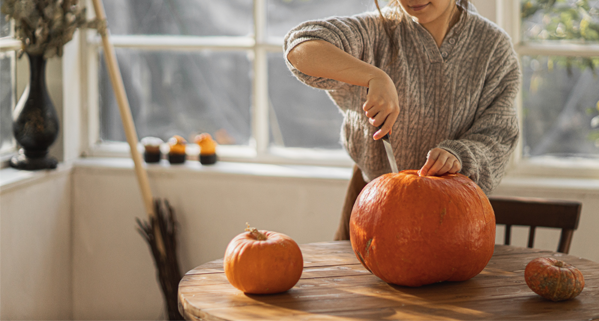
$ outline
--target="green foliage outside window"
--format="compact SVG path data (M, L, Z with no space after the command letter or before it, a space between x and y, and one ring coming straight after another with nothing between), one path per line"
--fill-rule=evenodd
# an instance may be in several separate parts
M540 28L535 28L526 35L532 40L576 40L590 42L599 41L599 12L598 1L588 0L522 0L522 19L526 21L536 15L541 14L542 16Z
M521 5L521 16L523 24L523 40L531 42L544 41L564 41L570 43L588 43L599 42L599 1L595 0L522 0ZM581 59L569 58L559 59L556 61L550 58L548 67L552 69L552 64L557 63L565 67L569 70L573 67L577 67L583 69L590 68L594 71L599 65L599 57L593 58L585 57Z
M599 78L599 55L595 57L569 56L529 56L522 60L525 77L525 87L523 92L525 124L536 129L526 128L525 141L528 140L528 148L533 151L531 155L547 153L564 153L564 151L556 152L560 148L541 143L551 134L561 141L561 145L574 142L563 137L573 136L573 124L569 129L567 124L572 124L575 119L582 117L586 119L586 125L578 128L589 128L584 136L599 149L599 101L593 100L589 102L588 97L593 95L590 91L583 92L577 91L577 95L571 96L577 86L582 86L581 81L590 82L592 88ZM522 42L527 43L544 43L551 42L561 44L599 44L599 0L521 0ZM569 87L563 94L569 93L569 103L551 103L545 100L548 94L561 91ZM578 115L572 110L576 104L583 104ZM554 78L558 76L561 69L567 77L558 81ZM596 154L587 148L585 153ZM555 118L546 116L553 114ZM539 125L538 120L545 123Z

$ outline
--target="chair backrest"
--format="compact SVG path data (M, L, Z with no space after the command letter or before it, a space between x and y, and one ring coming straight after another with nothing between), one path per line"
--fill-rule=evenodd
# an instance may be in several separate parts
M530 226L528 242L528 247L532 248L534 244L535 231L536 227L561 228L561 235L557 251L568 254L574 230L578 227L582 205L580 202L532 198L510 197L497 197L491 196L489 199L494 210L496 218L496 224L501 224L505 225L505 233L504 244L509 245L511 240L511 228L513 225Z

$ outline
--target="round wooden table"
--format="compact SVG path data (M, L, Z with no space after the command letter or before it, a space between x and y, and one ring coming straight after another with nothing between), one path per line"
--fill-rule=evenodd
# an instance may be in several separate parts
M477 276L465 282L446 282L415 288L404 287L387 284L363 268L355 256L348 241L339 241L301 245L304 261L304 270L300 281L290 290L284 293L271 295L246 295L229 284L224 273L222 260L211 261L188 272L179 284L179 311L189 320L368 320L460 319L579 320L599 320L599 263L555 252L509 246L496 245L493 257L486 268ZM524 279L524 270L527 263L536 257L555 257L574 265L584 274L586 285L581 294L572 300L557 302L548 301L533 293L527 286Z

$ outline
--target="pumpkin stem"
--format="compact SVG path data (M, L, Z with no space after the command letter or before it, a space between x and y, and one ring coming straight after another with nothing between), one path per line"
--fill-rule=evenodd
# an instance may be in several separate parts
M564 262L562 261L558 261L553 265L558 267L560 267L558 268L564 267Z
M267 240L267 236L257 230L256 228L250 226L248 222L246 222L246 226L247 226L245 230L249 232L259 241Z

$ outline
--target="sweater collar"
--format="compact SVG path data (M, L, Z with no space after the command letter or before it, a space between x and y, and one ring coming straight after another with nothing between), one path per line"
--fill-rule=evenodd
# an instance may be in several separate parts
M402 19L410 32L413 41L416 46L423 49L427 56L431 64L436 63L442 63L450 59L454 50L460 39L459 39L463 29L469 19L470 12L461 8L462 11L458 20L447 33L440 47L438 48L434 38L426 28L409 17Z

